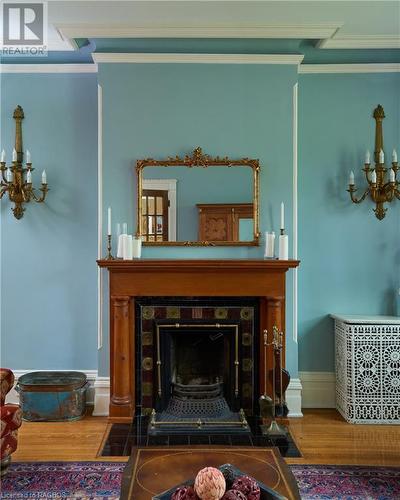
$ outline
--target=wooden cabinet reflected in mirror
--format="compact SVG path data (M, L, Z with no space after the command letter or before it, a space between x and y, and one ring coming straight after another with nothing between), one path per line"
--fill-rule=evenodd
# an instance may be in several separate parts
M259 160L246 158L235 160L226 157L211 157L204 154L200 148L196 148L191 155L170 157L164 160L146 159L136 161L138 194L137 201L137 234L141 236L145 245L218 245L247 246L259 244Z

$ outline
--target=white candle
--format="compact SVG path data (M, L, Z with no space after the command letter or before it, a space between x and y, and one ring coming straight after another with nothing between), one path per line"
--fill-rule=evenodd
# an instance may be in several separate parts
M10 168L8 168L6 174L6 178L7 182L12 182L12 172Z
M392 161L393 163L397 163L398 159L397 161L397 153L395 149L393 149L392 156Z
M5 162L6 154L5 155L5 151L4 148L1 152L1 156L0 160L1 162Z
M46 172L47 171L43 170L42 175L42 184L47 184L47 179Z
M112 234L111 227L111 207L108 207L108 233L106 234L110 235Z
M393 169L391 169L393 168L389 169L389 174L390 182L393 183L395 182L395 173Z
M285 203L281 202L281 216L280 220L281 218L280 228L283 229L284 229L285 225L284 227L284 204Z
M367 150L365 156L365 162L366 164L370 164L370 154L369 150Z
M354 173L352 170L350 173L349 179L349 183L350 185L354 185L355 181L354 180Z
M371 176L371 182L374 184L376 184L377 178L376 172L377 171L373 170Z
M14 147L12 154L12 160L13 162L17 161L17 153L15 148Z
M26 161L27 163L31 163L31 155L29 150L27 150L26 153Z
M132 242L132 257L135 258L141 258L142 239L139 237L133 237Z
M28 170L27 173L26 182L28 183L32 183L32 174L30 170Z
M382 149L381 149L379 153L379 163L382 164L384 163L384 153Z

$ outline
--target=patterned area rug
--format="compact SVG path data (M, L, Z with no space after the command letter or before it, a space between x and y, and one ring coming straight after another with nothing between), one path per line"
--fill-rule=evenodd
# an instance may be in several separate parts
M48 462L16 463L12 462L6 475L2 480L0 491L0 498L18 499L22 498L37 499L65 499L96 500L119 500L122 473L127 463L109 462Z
M126 463L110 462L37 462L35 463L12 463L7 475L3 478L0 490L0 498L59 499L104 500L118 500L119 496L122 473ZM400 500L400 468L378 467L291 465L291 469L297 480L301 494L302 500Z
M291 465L290 467L297 481L302 499L307 500L362 500L400 500L400 468L386 467L348 466L308 465Z

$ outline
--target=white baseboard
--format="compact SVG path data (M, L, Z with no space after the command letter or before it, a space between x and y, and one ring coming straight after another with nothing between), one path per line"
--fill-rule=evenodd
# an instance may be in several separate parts
M87 404L93 404L95 399L95 382L97 378L97 370L79 370L80 372L84 372L90 385L87 392ZM19 404L19 394L15 391L15 386L21 376L27 373L33 372L39 370L12 370L14 374L15 380L14 386L11 390L6 397L6 403ZM66 370L44 370L47 371L68 371ZM43 369L39 371L44 371Z
M302 394L302 408L335 408L335 372L300 372L299 374L303 389Z
M291 379L288 388L286 392L286 401L289 411L288 417L302 417L303 415L301 410L302 406L302 381L298 378L294 378L296 379Z
M97 377L94 385L95 393L94 405L93 416L109 416L110 391L110 377Z
M110 392L110 381L109 377L98 377L94 385L95 391L95 396L93 416L108 416L109 412ZM300 379L292 379L286 393L286 399L289 410L289 417L302 417L301 407L302 397L302 385Z
M93 416L109 416L110 391L110 377L99 377L96 370L79 370L85 373L90 384L87 395L87 404L94 404ZM309 371L304 380L302 376L305 372L299 377L291 380L286 393L286 399L289 410L289 417L303 417L301 407L312 407L302 404L302 399L304 399L305 388L304 383L309 380L314 373ZM6 398L6 403L19 404L19 396L13 387ZM15 384L18 380L24 374L36 370L13 370L15 377ZM334 384L333 386L333 402L334 400ZM319 407L331 407L329 406L316 406Z

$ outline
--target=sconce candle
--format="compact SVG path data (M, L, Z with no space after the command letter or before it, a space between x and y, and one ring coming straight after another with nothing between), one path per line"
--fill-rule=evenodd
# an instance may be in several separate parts
M354 177L354 173L352 170L350 173L349 179L349 183L350 185L354 185L355 181Z
M46 172L47 171L43 170L42 175L42 184L47 184L47 177Z
M27 171L26 182L29 184L33 183L32 182L32 177L31 170L29 170Z
M399 183L396 179L397 173L400 168L397 162L397 155L396 150L393 150L392 157L392 164L391 168L385 167L385 156L383 150L383 128L382 123L385 117L384 111L382 106L378 104L373 113L373 117L376 123L375 138L374 161L375 166L371 168L369 151L366 151L364 168L363 169L367 183L367 187L360 197L356 196L357 189L354 183L354 178L350 177L349 186L347 190L353 203L358 204L362 202L369 196L375 204L374 212L377 218L381 221L385 216L386 212L385 203L390 203L396 198L400 200L400 190L398 189Z
M29 150L27 150L26 153L26 163L30 164L31 162L31 155Z
M17 161L17 152L15 148L14 147L12 154L12 161L15 162Z

